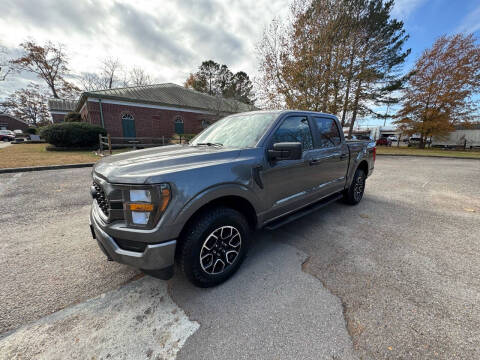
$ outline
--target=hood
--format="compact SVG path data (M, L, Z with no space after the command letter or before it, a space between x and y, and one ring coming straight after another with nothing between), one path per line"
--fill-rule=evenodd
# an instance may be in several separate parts
M93 170L96 175L101 177L111 183L144 184L150 182L148 178L155 177L182 170L227 163L231 162L237 158L240 153L239 149L230 149L210 147L204 146L196 147L185 145L170 145L142 150L132 151L106 157L99 161L95 166Z

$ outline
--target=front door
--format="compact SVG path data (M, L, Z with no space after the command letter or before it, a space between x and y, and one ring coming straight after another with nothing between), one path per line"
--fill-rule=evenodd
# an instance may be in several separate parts
M175 133L180 135L184 133L184 123L182 119L181 118L177 118L175 121Z
M262 171L262 178L267 194L268 208L267 219L272 219L307 204L312 196L312 188L316 186L313 172L317 169L309 164L317 151L314 147L312 132L308 117L304 115L298 116L290 116L284 119L273 135L269 142L269 148L271 149L274 143L285 142L301 142L303 150L302 158L297 160L283 160L270 162L267 168Z
M129 116L127 115L122 117L122 121L123 135L125 137L136 137L135 122L133 116Z

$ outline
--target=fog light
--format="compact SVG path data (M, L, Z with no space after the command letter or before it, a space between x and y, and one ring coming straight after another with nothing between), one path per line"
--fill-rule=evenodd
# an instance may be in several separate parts
M149 219L150 213L148 212L144 212L132 211L131 213L132 217L132 221L134 224L145 225L147 224Z

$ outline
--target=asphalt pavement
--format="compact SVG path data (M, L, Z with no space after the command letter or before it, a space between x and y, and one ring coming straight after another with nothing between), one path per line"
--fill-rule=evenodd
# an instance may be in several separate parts
M212 289L195 289L179 274L167 282L141 276L137 271L105 260L89 233L88 223L90 168L0 175L0 221L2 225L0 250L0 358L87 358L164 358L201 359L205 358L370 359L480 358L480 243L480 160L377 157L375 173L368 181L364 201L354 208L339 202L272 232L258 231L249 256L237 274L227 283Z

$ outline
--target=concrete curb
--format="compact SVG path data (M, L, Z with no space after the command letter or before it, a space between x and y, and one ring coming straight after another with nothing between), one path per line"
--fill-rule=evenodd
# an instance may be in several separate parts
M52 170L56 170L74 168L92 167L95 163L82 163L78 164L68 164L60 165L38 166L31 167L9 168L0 168L0 174L5 173L29 172L35 171Z
M439 158L458 159L476 160L480 160L480 158L462 157L447 156L439 155L441 156L423 155L401 154L382 154L376 153L377 156L389 156L408 157L413 157L432 158Z

